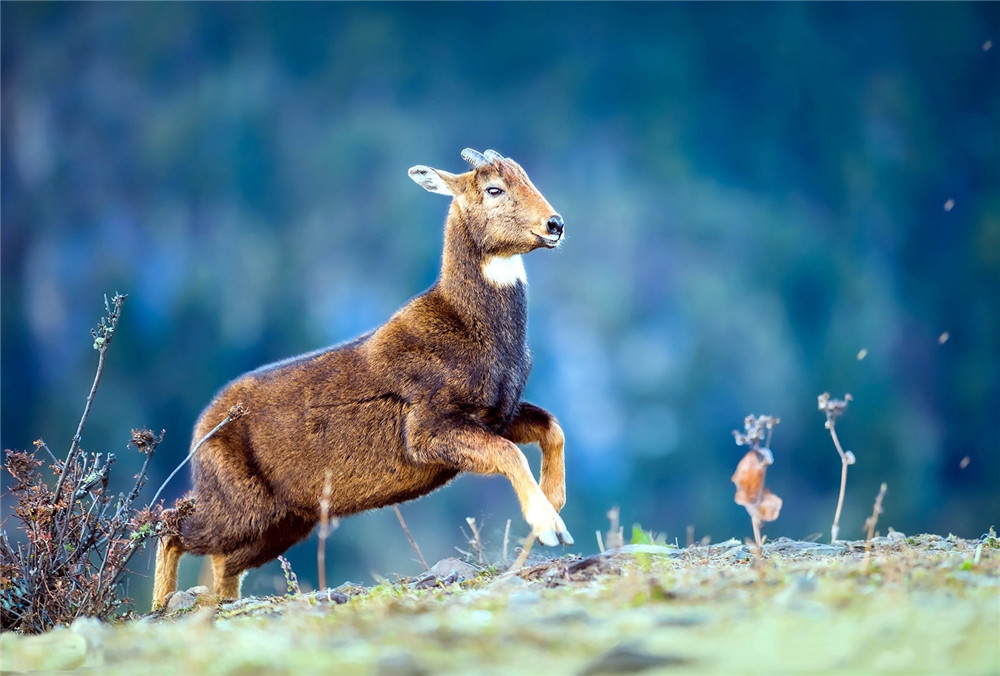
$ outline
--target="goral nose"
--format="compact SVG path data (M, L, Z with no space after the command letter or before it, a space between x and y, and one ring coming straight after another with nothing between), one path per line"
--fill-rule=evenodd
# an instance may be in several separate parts
M562 235L564 228L564 223L563 218L559 215L553 215L547 222L547 229L549 234L556 235Z

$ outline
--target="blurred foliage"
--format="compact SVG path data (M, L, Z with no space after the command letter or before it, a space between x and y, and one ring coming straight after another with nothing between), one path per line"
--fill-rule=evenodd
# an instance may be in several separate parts
M518 160L568 223L563 250L526 257L531 290L530 338L536 366L526 396L557 414L567 433L569 501L564 515L583 552L610 505L621 504L623 520L644 522L683 540L687 525L720 539L748 530L728 479L740 454L729 433L750 411L782 417L781 465L767 478L786 506L769 533L799 537L826 530L841 470L815 402L819 392L852 392L855 402L837 427L846 448L859 450L842 518L844 537L858 537L881 481L889 483L883 522L898 529L979 535L1000 515L1000 442L1000 90L1000 8L995 4L846 5L834 4L77 4L2 4L2 141L0 145L2 448L71 438L95 358L87 331L102 294L119 289L132 297L83 445L89 451L121 449L134 426L168 430L149 477L156 486L186 454L195 416L224 382L262 363L346 339L379 324L436 276L446 202L413 186L405 171L418 162L458 172L462 147L493 148ZM469 477L402 509L428 557L449 554L466 516L474 516L497 547L507 517L523 529L511 490L503 480ZM391 512L346 521L329 546L331 579L400 570L411 556ZM290 553L305 584L307 573L315 542ZM166 491L170 502L188 487L178 478Z

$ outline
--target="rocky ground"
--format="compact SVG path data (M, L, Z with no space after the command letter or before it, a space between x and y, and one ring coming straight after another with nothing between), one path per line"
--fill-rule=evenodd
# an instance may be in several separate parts
M484 674L761 673L814 673L999 674L1000 662L1000 542L992 533L978 540L893 533L872 541L825 544L778 539L758 551L736 541L680 549L656 545L628 545L593 556L532 561L516 571L481 570L456 559L445 559L424 576L368 587L346 584L334 590L217 604L203 587L176 594L166 612L112 625L86 619L40 636L0 635L0 660L3 672L75 670L94 674L352 674L413 675L440 673Z

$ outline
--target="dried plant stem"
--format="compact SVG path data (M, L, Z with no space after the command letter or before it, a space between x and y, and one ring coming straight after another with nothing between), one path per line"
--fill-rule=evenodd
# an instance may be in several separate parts
M534 543L534 534L531 534L526 540L521 552L515 561L510 570L517 570L524 566L525 562L526 562Z
M877 495L874 502L872 515L866 520L865 525L867 528L867 535L866 542L870 543L874 535L874 530L877 524L879 514L883 513L882 502L887 489L887 484L883 482Z
M86 400L84 410L75 433L72 439L71 445L65 461L53 494L53 499L58 500L66 477L68 473L67 468L74 461L79 450L79 446L86 423L89 417L94 399L101 380L105 364L107 348L109 343L105 343L99 350L98 364L94 380Z
M757 551L758 556L760 556L762 543L760 527L760 520L753 516L751 516L752 524L754 535Z
M332 494L332 471L327 468L320 501L320 508L321 522L318 535L317 565L318 569L319 590L327 589L325 566L325 543L328 537L338 525L337 519L330 520L329 511Z
M75 433L72 439L71 446L58 481L54 491L54 498L58 500L63 484L68 473L66 469L75 459L86 423L89 417L95 396L102 377L106 359L106 354L109 343L105 342L99 349L98 364L94 380L86 400L84 410Z
M397 505L393 505L394 510L402 528L411 546L417 555L418 558L425 571L429 571L430 569L425 560L416 542L412 536Z
M71 445L54 491L53 500L58 501L68 470L69 465L74 461L79 450L82 435L91 411L94 399L102 377L105 364L107 351L110 345L119 320L121 311L127 296L116 293L110 301L104 296L107 317L101 317L97 328L90 331L94 337L94 346L99 352L97 371L89 393L86 400L84 410L75 433L71 441Z
M247 411L241 402L230 409L225 418L214 428L197 442L185 458L171 473L163 482L148 504L155 505L160 495L167 484L187 463L200 448L205 443L220 430L226 425L234 420L246 415Z
M826 419L825 427L829 430L833 442L842 462L842 469L839 496L831 531L831 542L837 541L839 533L839 521L841 514L845 495L847 474L847 466L855 463L855 455L850 451L844 451L839 441L835 428L836 421L846 410L853 398L848 392L842 400L831 399L829 393L825 392L818 396L818 406L820 411L824 412Z
M473 534L473 538L469 542L477 553L478 564L481 566L484 565L484 553L479 530L473 517L467 517L466 522L468 523Z
M511 521L511 519L507 519L505 529L503 543L503 564L506 564L508 560L508 552L509 536Z
M839 521L841 514L844 500L846 485L848 466L849 465L848 458L841 446L835 430L835 423L831 420L828 424L828 428L830 432L833 442L842 460L842 469L839 496L831 531L831 542L837 541L839 533Z

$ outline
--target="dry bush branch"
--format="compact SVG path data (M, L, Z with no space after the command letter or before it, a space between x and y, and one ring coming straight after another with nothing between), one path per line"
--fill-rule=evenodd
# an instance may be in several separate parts
M248 409L241 403L239 403L229 409L225 418L197 442L185 458L181 462L167 477L160 486L150 502L150 504L155 504L163 490L172 479L190 460L197 451L213 436L229 423L248 414Z
M5 629L37 634L81 616L109 618L127 602L122 593L123 576L132 557L161 527L160 508L137 509L134 503L146 482L151 457L164 436L145 429L133 430L129 446L146 457L130 491L115 495L108 490L111 467L116 459L114 454L90 453L81 448L80 441L100 383L108 349L119 321L125 296L116 294L110 301L105 297L106 314L92 332L95 348L99 354L97 372L65 461L57 461L43 440L36 440L34 452L6 451L5 469L16 480L10 491L16 502L13 510L26 539L15 546L5 532L0 532L0 625ZM44 462L34 455L43 449L52 461L51 468L58 479L51 489L39 469Z

